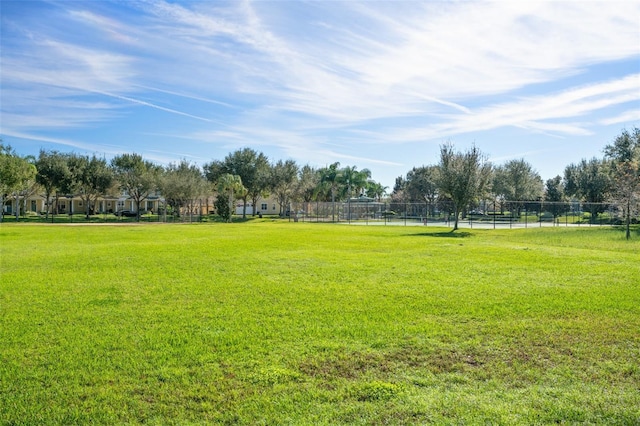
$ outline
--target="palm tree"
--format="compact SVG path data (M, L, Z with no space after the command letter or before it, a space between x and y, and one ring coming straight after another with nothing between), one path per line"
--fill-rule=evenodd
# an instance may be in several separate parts
M345 195L347 199L351 199L354 190L357 195L361 195L361 191L366 187L368 179L371 177L371 172L367 169L357 170L356 166L348 166L340 170L339 181L343 184L346 191Z
M218 180L218 191L221 193L228 193L229 203L229 211L227 219L230 224L232 220L233 210L234 193L242 193L246 191L242 183L240 176L227 173L221 176Z
M333 221L335 221L335 198L339 183L340 170L338 168L340 164L339 162L336 162L325 168L320 170L320 174L321 176L320 181L321 185L327 185L330 189L333 208Z
M365 190L371 177L371 171L367 168L358 171L354 174L352 184L358 196L362 195Z
M369 179L367 186L366 193L367 197L373 198L377 201L380 201L385 194L388 187L384 186L380 183Z

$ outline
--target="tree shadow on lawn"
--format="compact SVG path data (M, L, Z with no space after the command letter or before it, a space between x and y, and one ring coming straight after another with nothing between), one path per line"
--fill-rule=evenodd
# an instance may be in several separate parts
M463 231L449 231L445 232L423 232L419 233L407 234L407 236L412 236L433 237L457 238L467 238L473 235L471 232Z

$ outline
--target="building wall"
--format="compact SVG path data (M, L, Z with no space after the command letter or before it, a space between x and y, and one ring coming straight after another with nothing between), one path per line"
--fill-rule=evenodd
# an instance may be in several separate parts
M279 212L279 206L275 199L276 198L269 197L265 199L259 199L255 210L256 214L271 215L277 215ZM236 200L235 215L242 215L243 211L243 204L242 200ZM254 207L250 200L249 202L248 200L246 214L249 215L253 215Z
M122 196L118 198L98 198L94 206L94 214L112 213L125 210L136 211L135 202L126 196ZM49 212L55 212L57 202L57 214L85 214L85 201L78 197L70 199L66 197L59 197L56 201L53 196L51 199L52 207ZM279 206L275 198L269 197L265 199L259 199L255 210L256 214L275 215L279 214ZM26 211L41 213L47 210L46 199L41 194L28 197L26 204ZM193 205L193 214L205 215L214 211L215 196L203 198ZM141 201L141 211L159 213L164 206L164 199L154 194L153 198ZM5 199L2 211L6 214L15 214L15 199L10 197ZM235 214L242 215L243 211L243 204L241 200L236 202ZM250 201L247 206L247 215L253 215L254 207ZM187 208L183 208L183 213L188 215ZM22 213L22 203L20 209Z
M98 198L94 205L94 213L113 213L117 211L126 210L135 211L135 202L128 198L123 197L119 198ZM52 207L51 212L57 212L59 214L84 214L86 211L86 204L84 200L79 197L67 198L69 197L60 197L56 200L53 196L51 199ZM35 195L27 198L25 205L20 199L20 209L22 214L23 204L28 212L35 212L39 213L47 211L47 206L46 199L40 195ZM141 210L148 211L157 212L163 204L163 199L158 198L148 200L144 200L141 204ZM2 208L2 212L6 214L14 214L16 210L16 203L14 198L7 197Z

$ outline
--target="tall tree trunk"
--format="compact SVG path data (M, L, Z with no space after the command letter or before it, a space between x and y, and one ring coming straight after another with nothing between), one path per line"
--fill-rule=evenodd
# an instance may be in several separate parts
M89 214L90 210L90 204L91 198L90 196L86 196L88 197L84 200L85 204L85 219L88 220L89 220L90 216Z
M458 229L458 225L459 211L458 206L454 206L454 216L455 214L454 223L454 227L452 231L452 232L457 230Z
M335 191L332 187L331 191L332 197L332 221L335 222Z
M51 195L48 191L46 194L46 205L45 216L45 220L48 220L49 216L49 211L51 207L50 200L50 195Z
M631 236L630 232L631 212L630 196L627 201L626 222L626 239L629 240Z
M20 206L19 198L19 195L16 195L15 198L15 212L16 222L20 221L19 220Z

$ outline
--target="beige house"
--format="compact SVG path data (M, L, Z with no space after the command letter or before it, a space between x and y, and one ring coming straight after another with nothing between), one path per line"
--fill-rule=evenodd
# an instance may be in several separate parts
M268 215L277 215L279 212L279 207L276 200L270 197L259 199L254 209L253 203L248 199L246 213L248 216L253 215L255 210L256 216L257 214ZM243 205L244 205L242 200L236 200L235 215L243 215Z
M44 213L48 210L57 214L73 214L86 213L86 207L85 202L80 196L61 196L57 198L52 197L50 201L52 204L51 209L47 208L47 201L44 195L38 194L27 197L26 201L22 199L19 200L19 211L40 213ZM133 199L125 195L118 197L102 197L98 198L93 207L93 214L115 213L123 210L136 211L135 203ZM158 195L152 195L141 202L140 211L146 211L157 212L164 204L164 199ZM7 197L2 207L2 212L7 215L15 214L17 207L15 197Z
M70 197L66 196L51 199L52 207L48 209L46 198L41 194L36 194L20 200L20 213L31 212L44 215L47 210L51 213L60 214L81 214L86 213L86 203L81 197L77 196ZM123 193L120 197L109 196L98 198L94 205L92 214L106 214L124 211L136 212L135 201ZM181 207L181 215L204 215L214 213L215 195L201 198L190 206ZM260 199L255 208L250 200L247 205L246 215L250 216L254 214L271 215L277 215L279 211L279 206L274 198L268 197L264 199ZM159 193L155 193L143 200L140 207L141 212L150 212L157 213L162 212L165 206L165 200ZM13 215L16 211L16 197L6 197L1 211L6 215ZM243 215L243 204L241 200L236 200L235 215Z

